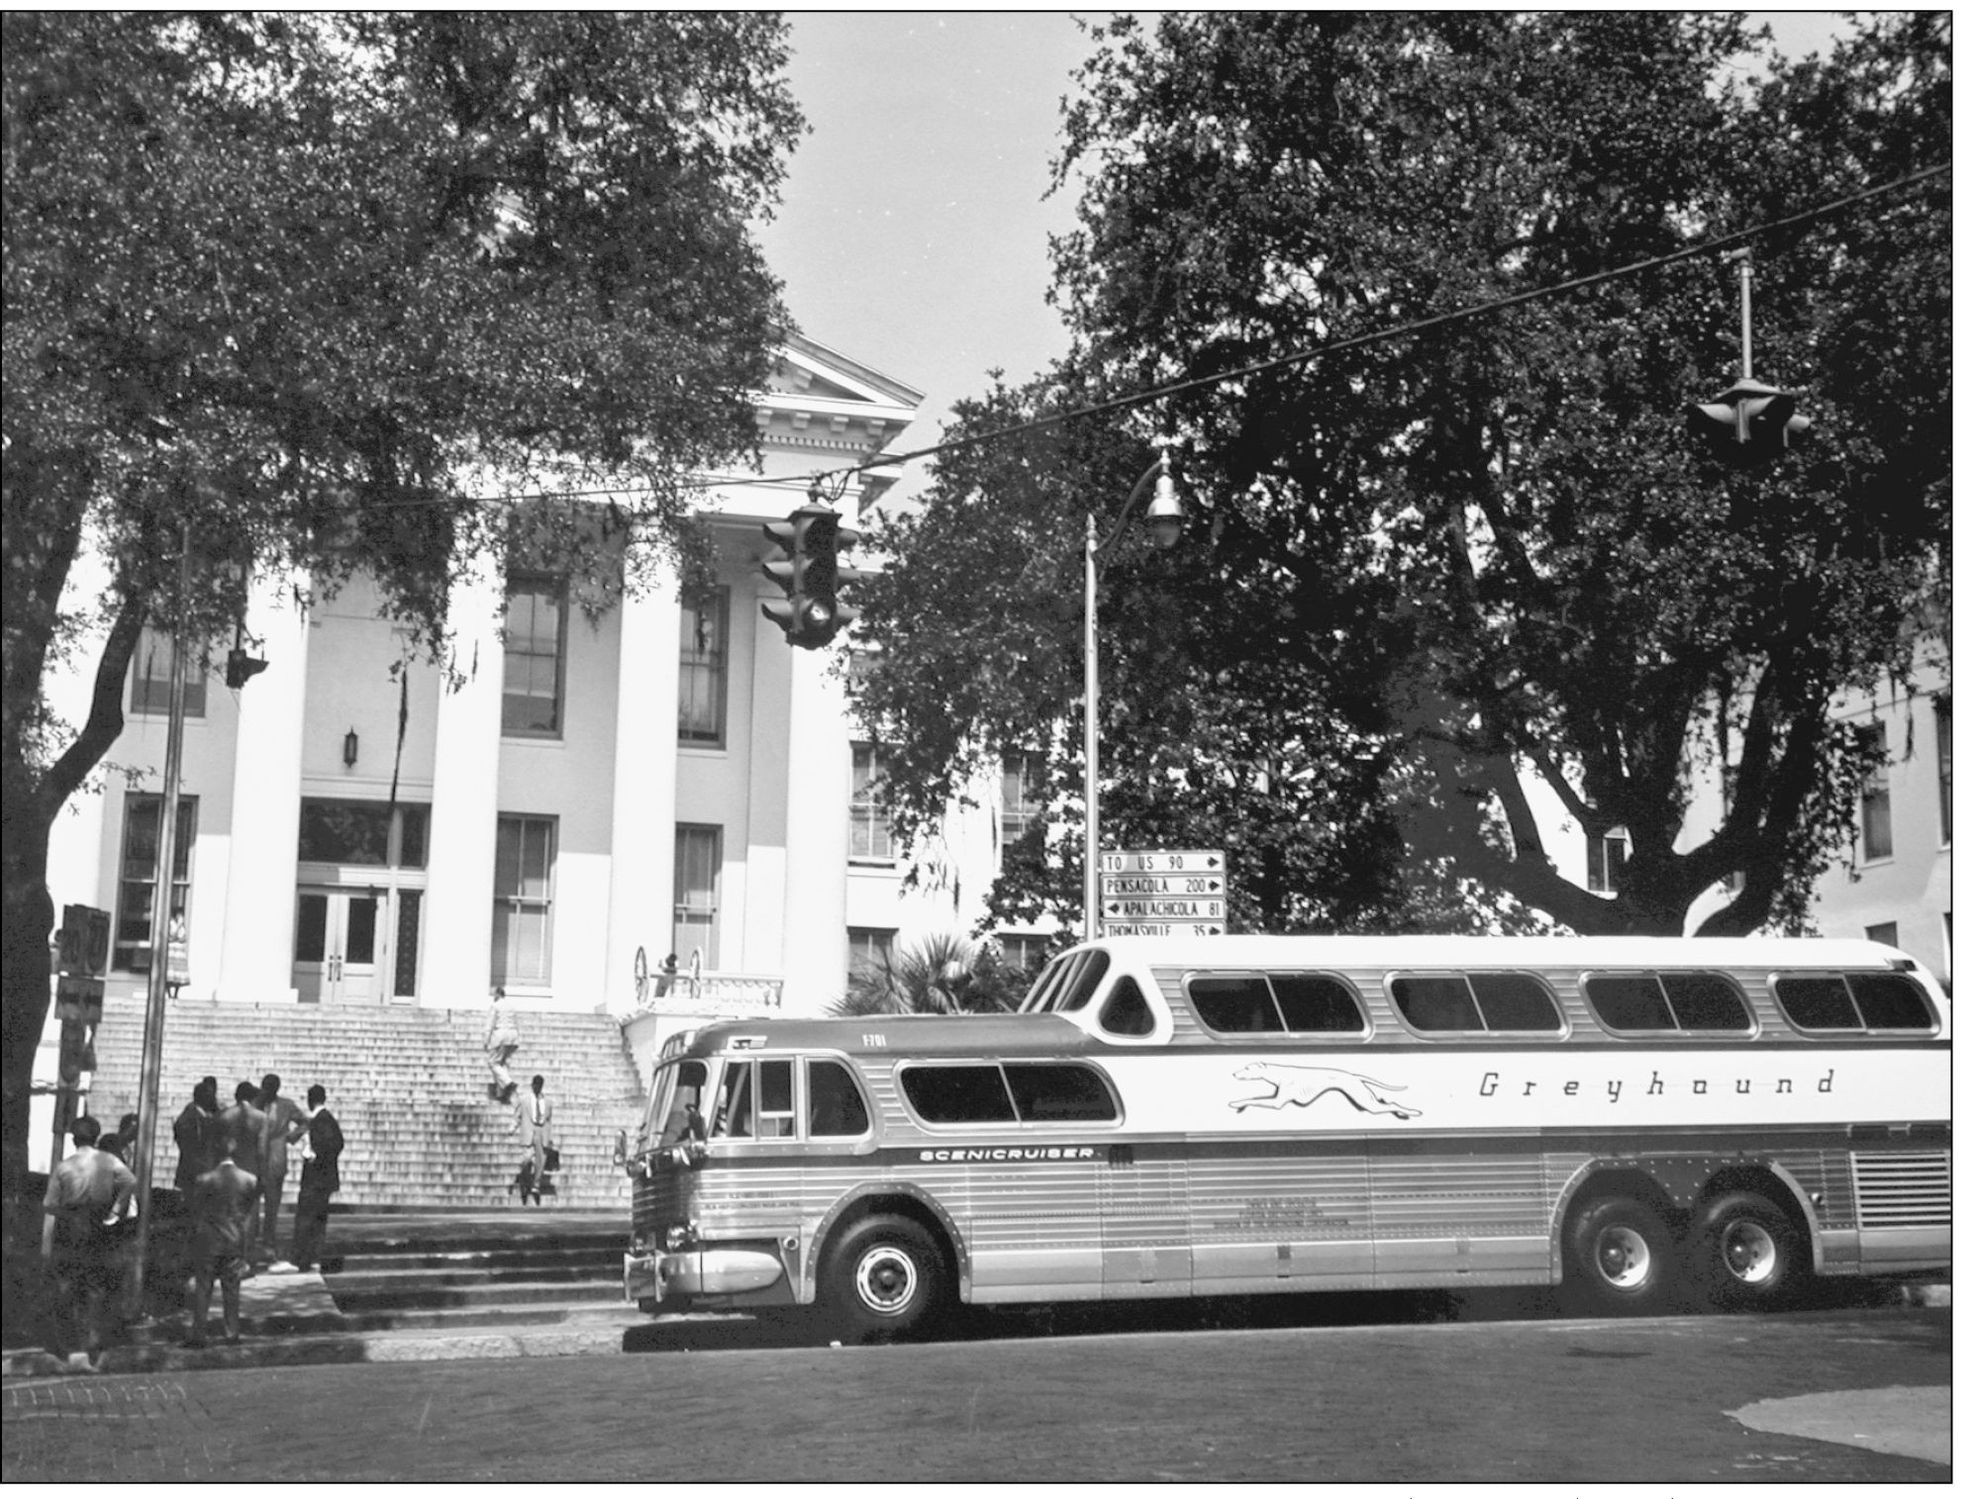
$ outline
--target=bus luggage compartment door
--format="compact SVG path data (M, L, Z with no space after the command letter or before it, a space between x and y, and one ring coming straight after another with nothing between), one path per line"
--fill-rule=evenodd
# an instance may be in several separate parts
M1187 1164L1178 1146L1112 1145L1099 1176L1103 1251L1103 1293L1106 1299L1188 1295L1192 1288L1192 1255L1187 1194Z

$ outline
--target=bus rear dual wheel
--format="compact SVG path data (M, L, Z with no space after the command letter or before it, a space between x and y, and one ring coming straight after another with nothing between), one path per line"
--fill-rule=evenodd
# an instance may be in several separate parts
M1596 1199L1575 1213L1567 1243L1566 1284L1578 1309L1604 1315L1645 1314L1665 1310L1678 1293L1695 1292L1710 1305L1726 1309L1748 1309L1780 1303L1794 1290L1808 1264L1802 1238L1789 1215L1766 1197L1749 1191L1730 1191L1701 1205L1683 1244L1677 1247L1671 1229L1655 1209L1633 1198L1619 1196Z
M920 1224L901 1215L875 1215L854 1225L837 1241L824 1262L819 1297L833 1334L849 1342L882 1342L902 1339L925 1330L947 1309L951 1296L946 1259L933 1235Z

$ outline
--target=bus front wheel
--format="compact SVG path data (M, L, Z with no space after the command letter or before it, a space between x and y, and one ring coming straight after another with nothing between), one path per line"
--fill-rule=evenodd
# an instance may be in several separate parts
M1698 1288L1709 1303L1722 1308L1747 1309L1776 1305L1786 1300L1802 1278L1807 1258L1803 1240L1790 1216L1765 1196L1749 1191L1731 1191L1708 1203L1697 1216L1690 1241Z
M1592 1201L1574 1216L1567 1246L1566 1285L1585 1312L1608 1315L1642 1314L1658 1310L1665 1302L1671 1279L1673 1246L1668 1227L1655 1211L1632 1198L1616 1197Z
M947 1301L947 1275L944 1257L932 1235L917 1222L895 1215L880 1215L856 1224L835 1246L825 1267L823 1294L835 1330L848 1341L887 1341L903 1338L926 1327Z

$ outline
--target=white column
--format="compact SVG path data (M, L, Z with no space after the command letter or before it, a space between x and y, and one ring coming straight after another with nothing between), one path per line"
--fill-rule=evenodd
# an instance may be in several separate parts
M787 833L793 762L791 731L791 657L807 654L790 648L779 628L760 615L760 597L748 597L736 589L734 631L738 635L744 623L751 624L750 723L744 859L741 867L745 886L738 910L723 890L721 967L757 974L784 974L792 959L785 938L784 908L788 864Z
M680 603L676 575L665 567L641 595L625 597L618 612L620 628L611 829L611 871L606 962L606 1006L614 1013L630 1008L634 1000L634 960L642 947L650 971L656 973L669 949L672 919L677 782Z
M308 612L296 599L293 579L285 575L257 580L249 597L246 632L259 640L268 667L237 691L238 719L234 745L228 866L217 997L230 1002L263 1003L292 1000L292 945L310 630ZM222 690L214 680L208 693Z
M498 634L504 591L497 563L477 559L466 575L454 584L448 614L453 631L452 668L463 680L456 690L442 685L436 728L433 799L419 990L420 1003L429 1006L470 1007L485 1004L489 990L504 653Z
M789 692L787 857L782 929L783 1008L798 1014L814 1014L843 991L847 958L846 899L849 842L849 749L841 706L841 688L825 672L831 658L829 652L792 649L792 679Z

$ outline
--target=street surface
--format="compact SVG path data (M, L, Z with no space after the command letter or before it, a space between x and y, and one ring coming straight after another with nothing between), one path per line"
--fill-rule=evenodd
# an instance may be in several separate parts
M1841 1306L1762 1317L1358 1323L1265 1316L1244 1327L1174 1326L1143 1332L1093 1309L1082 1329L997 1318L950 1342L840 1349L715 1326L639 1330L629 1356L302 1367L9 1381L0 1395L5 1480L473 1481L1177 1481L1650 1483L1944 1481L1952 1312L1944 1308Z

